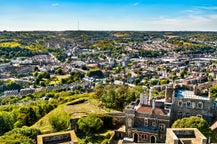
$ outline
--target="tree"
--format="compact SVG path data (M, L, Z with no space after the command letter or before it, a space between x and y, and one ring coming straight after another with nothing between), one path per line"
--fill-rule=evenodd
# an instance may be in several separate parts
M84 79L84 74L80 72L71 72L70 74L71 78L75 81L80 81L83 77Z
M14 127L18 127L17 128L21 127L25 125L27 126L31 126L33 124L38 120L35 112L33 108L33 106L23 106L19 108L18 112L17 121L14 125Z
M91 114L86 117L84 117L78 120L77 124L78 124L80 130L81 130L88 135L91 135L91 132L96 131L98 131L103 125L103 121L95 114Z
M0 135L4 134L4 133L13 129L14 118L13 117L11 113L2 111L1 113L0 111Z
M61 67L59 68L55 71L55 74L61 75L65 74L63 73L63 69Z
M91 69L87 72L87 76L92 77L101 77L99 78L103 77L103 74L101 70L99 69Z
M115 98L116 94L114 90L115 89L110 89L108 90L103 94L101 98L100 98L105 105L106 107L110 108L114 108L115 106Z
M180 77L183 78L185 78L183 77L187 74L185 70L185 69L184 69L180 71Z
M0 137L0 140L1 144L33 144L37 142L35 140L30 138L27 136L25 136L21 134L12 134L10 135L4 135Z
M196 128L201 132L207 137L208 137L212 136L212 132L207 121L202 118L195 116L191 116L191 117L179 119L174 122L172 126L172 128Z
M104 92L104 86L102 85L96 85L94 89L95 95L96 98L100 99Z
M170 83L169 82L169 80L167 79L162 79L159 81L159 85L162 85Z
M210 89L210 96L212 99L216 99L217 97L217 84L213 85Z
M23 126L22 128L16 128L6 133L5 134L5 135L20 134L28 137L32 139L37 139L37 135L41 134L40 130L36 128L32 127Z
M209 82L214 81L213 77L210 75L209 74L208 79Z
M156 85L157 85L158 81L157 79L153 79L151 80L150 81L150 85L153 85L151 86Z
M57 113L52 113L49 118L49 122L54 130L56 131L60 131L68 128L68 123L69 125L70 118L69 114L66 113L63 109L62 107L61 109L59 109Z
M20 84L14 81L10 80L6 81L6 82L4 86L4 89L7 90L20 90L22 87Z

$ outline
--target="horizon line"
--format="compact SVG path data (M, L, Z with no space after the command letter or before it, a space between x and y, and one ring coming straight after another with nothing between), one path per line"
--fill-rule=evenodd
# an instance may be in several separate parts
M0 32L67 32L71 31L75 32L75 31L77 32L82 31L80 32L90 31L95 32L93 31L100 32L100 31L104 32L102 31L107 32L217 32L217 30L101 30L85 29L82 29L78 30L0 30Z

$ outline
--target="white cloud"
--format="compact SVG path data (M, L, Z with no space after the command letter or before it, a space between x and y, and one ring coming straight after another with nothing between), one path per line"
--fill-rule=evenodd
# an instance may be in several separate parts
M168 18L160 18L149 23L149 25L153 28L151 29L160 30L178 30L176 31L182 30L182 31L184 30L189 31L187 30L194 31L208 31L217 30L217 15L210 15L202 16L194 15L190 15L186 17Z
M52 7L56 7L60 5L59 3L55 3L51 4Z

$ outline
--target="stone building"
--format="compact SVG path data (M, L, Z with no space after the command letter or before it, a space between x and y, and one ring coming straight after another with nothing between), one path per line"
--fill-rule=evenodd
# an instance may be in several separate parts
M210 124L212 124L217 116L217 111L216 113L217 107L217 103L210 98L211 97L205 96L197 95L196 91L180 90L176 90L175 92L174 90L173 98L171 116L172 114L171 121L173 122L178 119L186 117L194 116L198 116L204 118Z
M37 136L37 144L58 144L62 143L63 144L63 143L67 144L65 143L70 144L78 144L78 139L74 131L73 130L71 131L59 132L55 133L40 135Z
M198 89L194 89L194 91L184 90L171 87L167 87L165 93L165 99L152 99L151 89L149 95L149 96L141 94L140 98L135 101L130 103L126 108L125 112L126 116L125 120L126 124L126 136L132 140L130 141L137 142L145 142L150 143L161 142L165 142L166 136L166 128L170 128L174 121L186 117L194 116L198 116L203 118L207 120L210 125L216 121L217 115L217 102L208 97L209 96L198 95L197 90Z
M207 144L207 139L198 129L194 128L168 128L166 134L166 144Z
M137 142L144 142L149 143L164 142L166 137L166 128L170 127L170 109L165 107L163 102L152 99L151 97L151 93L150 93L149 97L149 101L147 95L141 95L140 100L131 103L126 109L126 133L127 137L132 138L132 141Z

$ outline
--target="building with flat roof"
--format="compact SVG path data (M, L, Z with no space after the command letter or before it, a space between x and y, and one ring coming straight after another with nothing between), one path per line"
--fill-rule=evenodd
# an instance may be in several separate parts
M37 136L37 144L64 144L62 143L67 144L78 144L78 139L74 131L73 130L71 131L59 132L55 133L40 135Z
M171 121L173 122L178 119L185 118L183 117L198 116L204 118L210 124L212 124L214 121L217 115L216 111L217 109L217 103L213 100L210 97L197 94L195 90L194 91L184 90L174 90L172 101L173 101L172 104L171 115L172 113Z
M167 128L166 137L166 144L207 144L207 138L196 128Z

